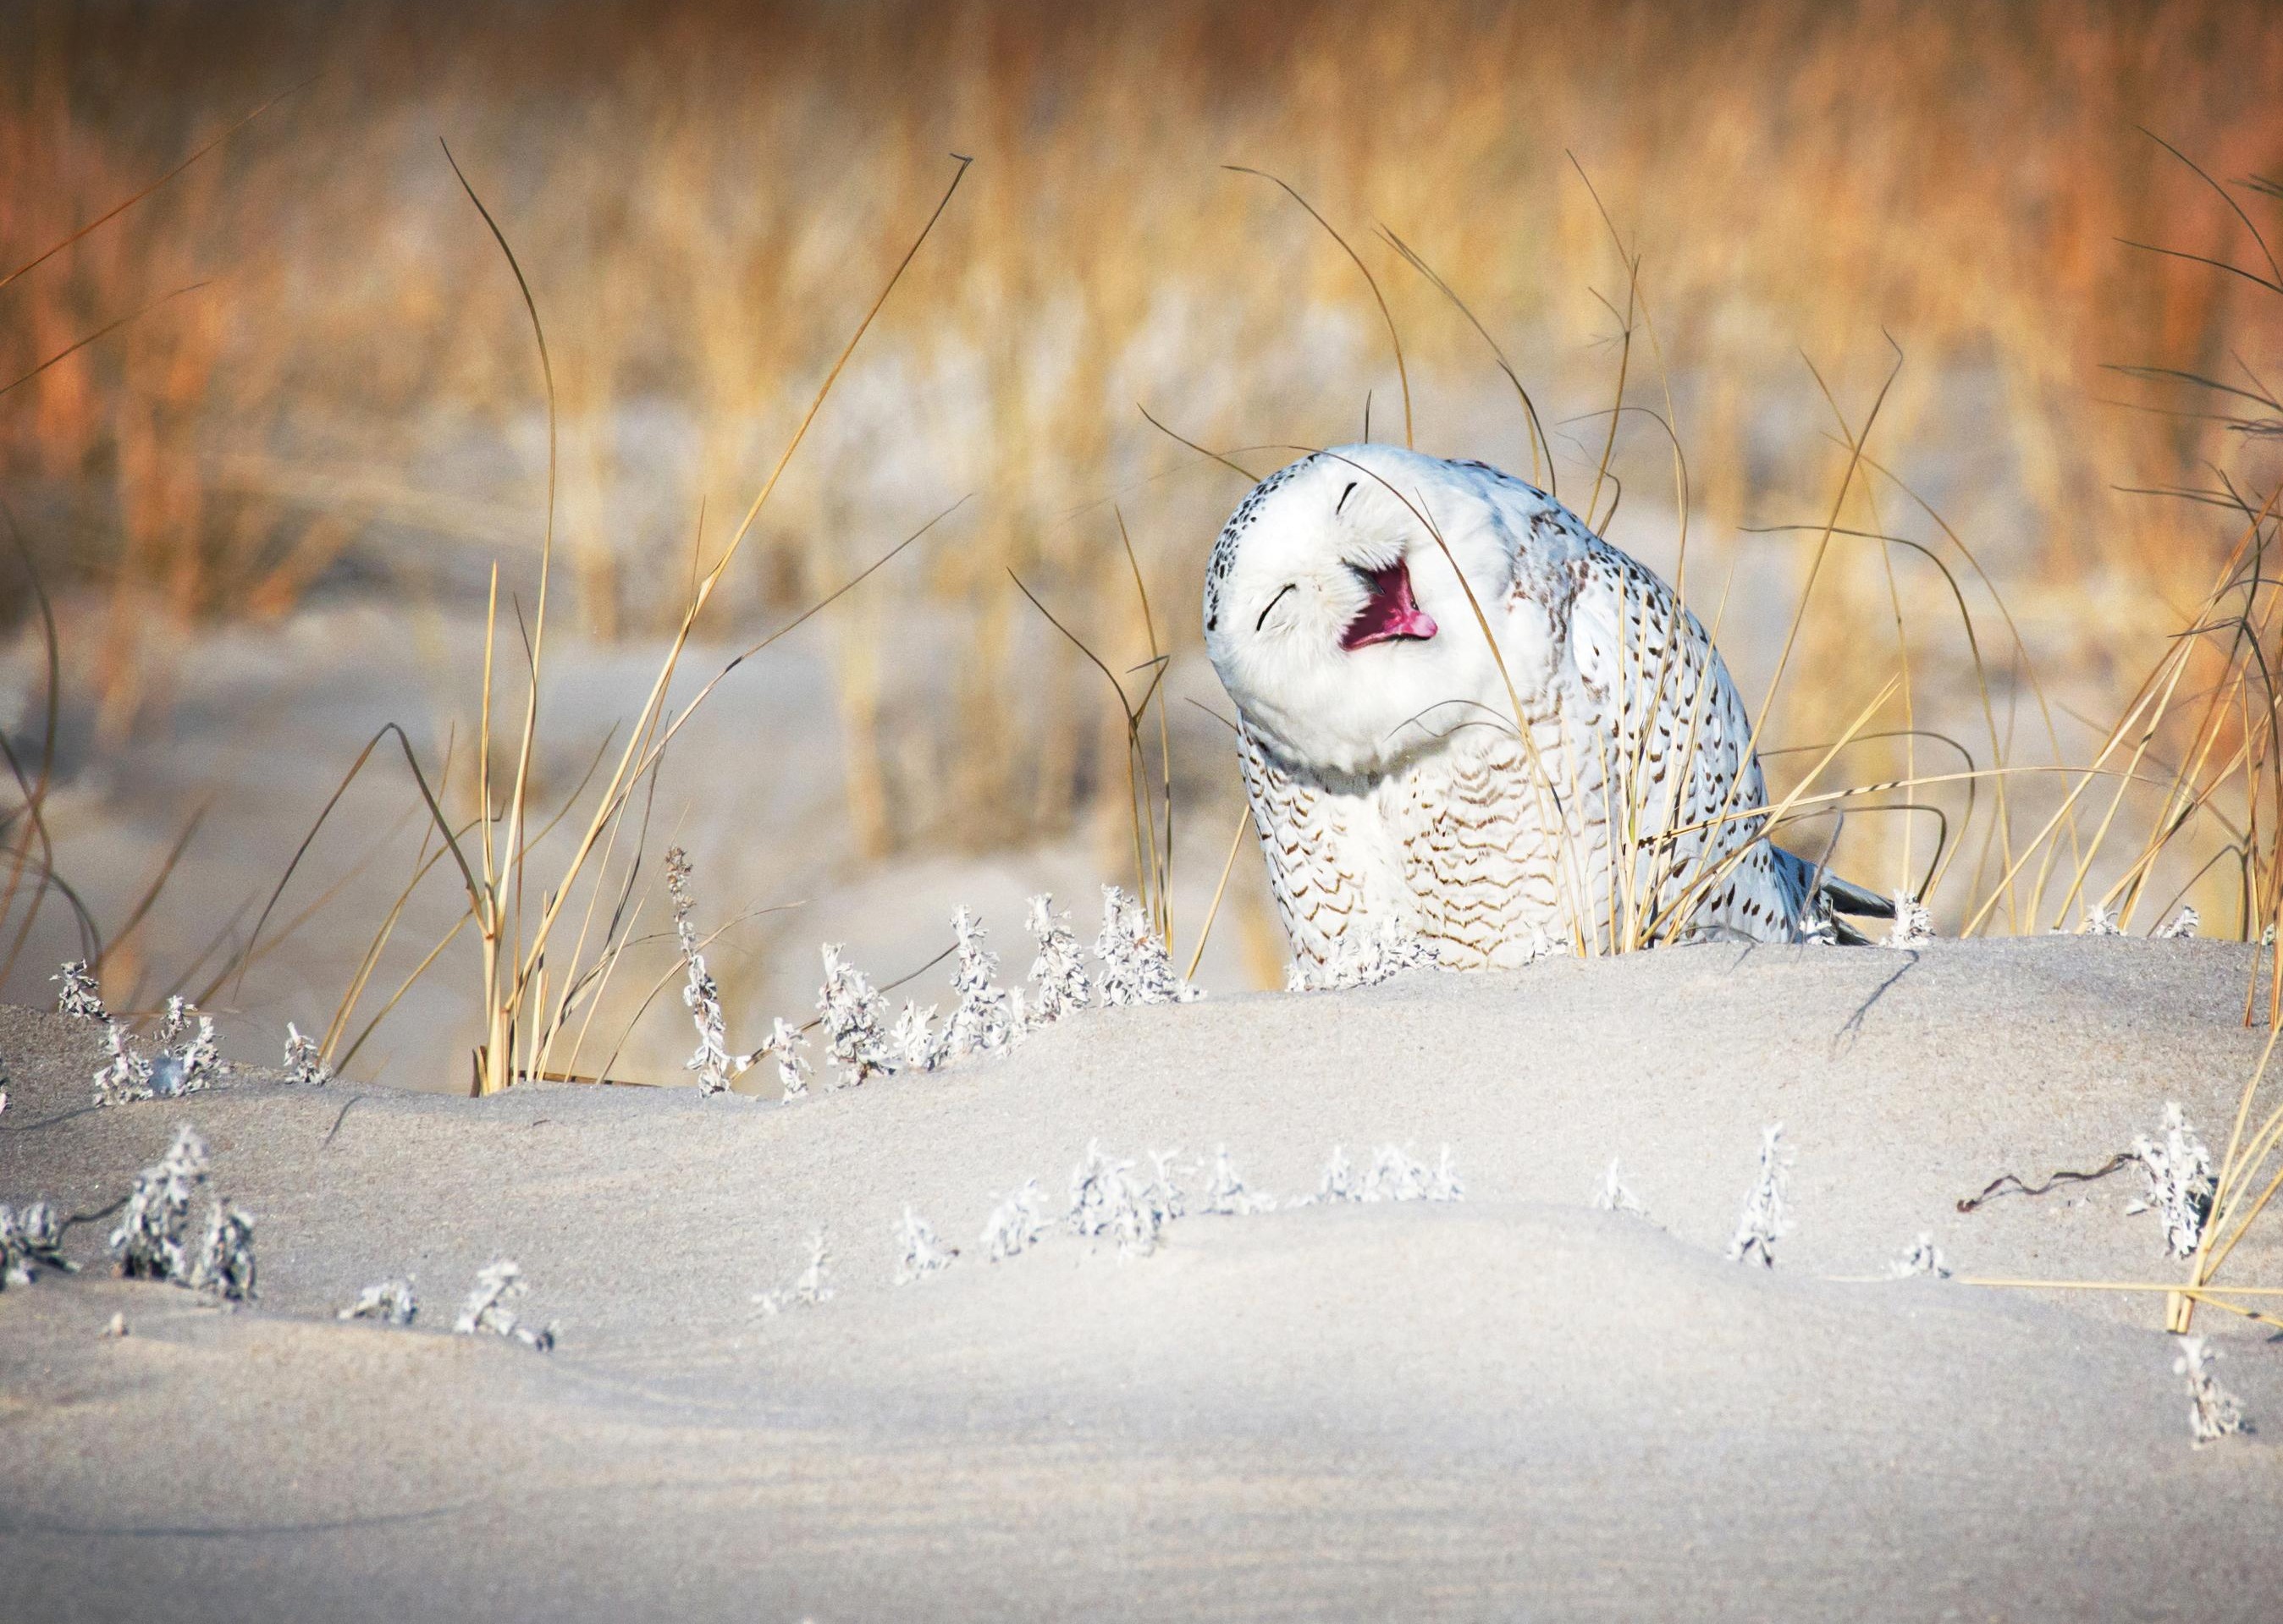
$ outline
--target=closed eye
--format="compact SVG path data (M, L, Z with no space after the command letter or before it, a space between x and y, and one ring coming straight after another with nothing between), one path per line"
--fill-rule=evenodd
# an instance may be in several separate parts
M1256 633L1264 628L1266 618L1285 594L1296 590L1297 583L1288 583L1269 602L1263 610L1256 621Z

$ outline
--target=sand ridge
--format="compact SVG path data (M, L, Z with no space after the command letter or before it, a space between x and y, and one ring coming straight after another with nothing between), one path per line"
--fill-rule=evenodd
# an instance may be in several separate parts
M2175 1100L2218 1140L2262 1041L2239 1022L2249 950L2228 944L2055 938L1933 945L1916 953L1710 946L1491 976L1413 975L1364 991L1086 1014L998 1058L784 1105L652 1090L530 1089L481 1102L366 1086L241 1083L191 1100L85 1110L92 1034L49 1016L0 1014L15 1100L0 1123L0 1199L104 1207L188 1120L206 1138L217 1186L257 1216L262 1298L249 1313L102 1277L99 1224L71 1233L89 1272L0 1294L2 1616L113 1618L163 1597L183 1617L548 1616L674 1617L1894 1617L2259 1613L2282 1487L2264 1434L2195 1451L2153 1301L2008 1294L1930 1280L1867 1283L1922 1230L1975 1273L2165 1279L2175 1270L2129 1177L1960 1216L1953 1203L2001 1171L2096 1166ZM1009 1263L986 1264L976 1239L995 1196L1035 1176L1058 1215L1071 1166L1095 1138L1120 1157L1180 1147L1191 1165L1224 1143L1251 1185L1288 1198L1312 1189L1331 1144L1452 1150L1467 1200L1183 1217L1155 1255L1128 1259L1061 1233ZM1780 1119L1794 1150L1791 1232L1768 1271L1722 1260L1765 1125ZM529 1319L562 1322L557 1353L440 1334L479 1266L504 1254L525 1266ZM2222 1378L2283 1428L2283 1356L2224 1322ZM361 1286L413 1272L424 1305L413 1332L332 1321ZM908 1203L963 1253L948 1270L899 1287L892 1228ZM820 1225L832 1254L830 1301L764 1317L751 1298L794 1278ZM1588 1207L1612 1154L1649 1219ZM2283 1278L2265 1244L2241 1255L2243 1278Z

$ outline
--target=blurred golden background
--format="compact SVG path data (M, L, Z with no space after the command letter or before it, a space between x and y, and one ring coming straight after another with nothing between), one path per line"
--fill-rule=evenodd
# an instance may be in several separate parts
M1244 481L1175 434L1264 473L1305 446L1402 435L1405 405L1374 292L1341 246L1255 168L1290 183L1364 258L1401 337L1420 448L1531 470L1525 417L1483 335L1503 349L1542 416L1563 497L1582 509L1606 455L1610 539L1671 572L1681 534L1673 443L1686 455L1688 594L1704 618L1733 578L1720 638L1756 700L1807 572L1820 526L1883 380L1901 358L1841 523L1972 549L2019 627L1962 566L1985 664L1978 679L1948 585L1895 548L1843 540L1823 567L1770 737L1791 747L1832 739L1905 661L1915 726L2004 738L2042 761L2092 753L2131 689L2193 617L2245 523L2228 494L2271 484L2272 372L2283 303L2232 206L2277 218L2247 178L2283 175L2283 25L2257 4L19 4L0 19L0 275L35 257L282 96L151 196L0 290L0 383L99 336L0 397L0 478L58 610L83 836L124 897L199 796L249 793L306 824L362 739L344 723L335 761L289 725L318 665L403 654L433 680L398 717L430 750L471 733L468 628L491 563L528 600L546 507L546 397L512 278L438 147L445 140L516 248L548 332L561 416L557 612L597 672L580 703L609 714L612 650L655 644L682 611L698 535L726 532L962 153L973 170L843 379L698 632L729 647L752 642L964 494L954 517L820 621L788 727L828 726L830 745L804 755L752 711L721 743L747 773L829 773L833 833L681 767L685 825L783 874L829 845L818 886L858 887L892 866L1071 845L1115 878L1126 837L1123 723L1085 662L1014 591L1010 569L1118 668L1148 653L1118 525L1123 517L1185 697L1219 698L1196 658L1195 595L1203 553ZM1177 789L1210 883L1238 802L1219 727L1175 703ZM746 995L783 1004L814 966L806 921L749 941ZM1843 859L1882 890L1903 884L1900 817L1848 823ZM19 571L4 589L18 636L19 751L40 705L33 597ZM1842 781L1900 776L1917 760L1900 736L1857 745ZM2170 368L2242 387L2235 401L2139 368ZM105 809L144 838L101 846ZM1390 244L1430 266L1484 330Z

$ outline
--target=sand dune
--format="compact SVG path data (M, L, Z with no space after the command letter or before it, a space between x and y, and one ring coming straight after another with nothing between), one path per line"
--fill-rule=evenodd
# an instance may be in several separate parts
M1924 1230L1961 1274L2163 1280L2176 1272L2131 1176L1960 1215L1953 1204L2000 1172L2096 1166L2176 1100L2217 1141L2259 1048L2239 1022L2249 949L2227 944L2051 937L1893 952L1707 947L1480 978L1419 975L1352 994L1248 997L1079 1016L997 1058L783 1106L662 1091L550 1087L476 1101L375 1088L242 1082L191 1100L89 1109L93 1034L50 1015L0 1015L13 1101L0 1123L0 1199L105 1208L188 1121L206 1138L217 1186L256 1216L261 1297L228 1313L179 1288L107 1278L97 1223L70 1232L88 1270L0 1294L0 1618L1430 1618L2266 1616L2283 1483L2262 1434L2195 1451L2157 1301L1875 1278ZM1271 1214L1179 1218L1146 1258L1057 1232L1022 1257L989 1264L977 1239L997 1194L1037 1177L1053 1217L1092 1139L1120 1158L1180 1147L1192 1209L1215 1147L1288 1204ZM1294 1207L1336 1144L1452 1152L1464 1201ZM1723 1260L1765 1126L1783 1122L1795 1220L1770 1271ZM525 1267L529 1322L559 1321L557 1351L442 1333L478 1268L503 1255ZM2283 1430L2283 1355L2233 1321L2209 1325L2248 1413ZM363 1285L411 1272L424 1305L411 1331L332 1319ZM908 1204L963 1254L942 1272L899 1286L894 1227ZM794 1278L820 1226L831 1253L830 1300L763 1316L752 1297ZM1649 1218L1589 1207L1612 1155ZM2266 1246L2240 1256L2242 1278L2282 1278Z

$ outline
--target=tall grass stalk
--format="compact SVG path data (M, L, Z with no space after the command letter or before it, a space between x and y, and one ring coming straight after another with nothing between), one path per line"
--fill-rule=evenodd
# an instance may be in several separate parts
M531 771L540 728L540 693L545 673L548 574L553 554L555 386L536 302L508 238L455 161L452 167L515 276L540 355L549 400L550 451L547 528L542 547L536 612L524 650L525 697L516 731L515 767L495 809L492 773L494 719L498 691L499 572L495 565L488 601L476 768L480 833L476 866L470 863L460 832L445 818L408 747L407 755L432 815L434 833L456 860L480 945L484 1037L474 1055L474 1089L479 1095L502 1092L519 1076L543 1075L588 980L581 975L579 949L552 975L557 996L550 1001L549 952L565 908L583 881L601 883L588 866L611 846L642 782L658 767L670 743L728 672L791 629L791 624L748 650L677 710L667 705L671 686L690 634L858 345L949 204L971 161L962 158L938 204L844 346L726 546L699 578L612 773L594 798L571 849L534 905L526 907ZM614 966L617 920L597 951Z

